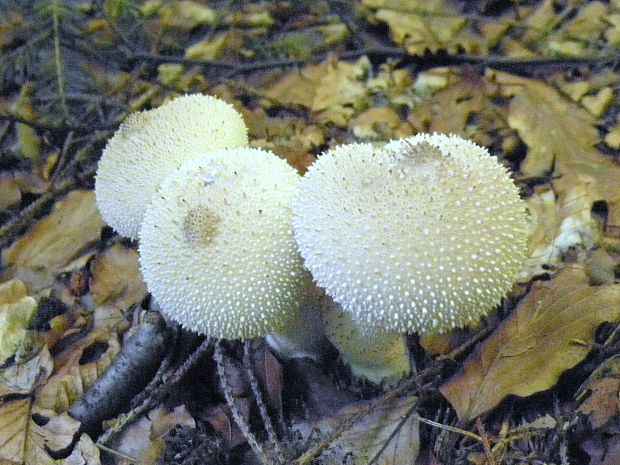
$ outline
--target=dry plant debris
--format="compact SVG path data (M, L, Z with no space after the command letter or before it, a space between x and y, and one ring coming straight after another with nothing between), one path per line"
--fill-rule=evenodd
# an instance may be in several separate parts
M620 47L620 1L575 0L487 1L431 0L287 1L235 2L192 0L106 0L98 3L61 0L0 0L0 367L0 463L14 465L64 463L74 465L124 464L250 463L251 450L219 388L208 340L190 357L199 341L177 331L157 373L123 411L89 435L68 412L123 353L145 317L142 306L156 312L139 272L137 244L113 234L98 214L93 193L96 164L107 141L130 112L152 109L184 93L210 93L234 105L249 128L249 145L275 152L302 173L328 148L351 142L382 143L422 132L450 132L485 146L511 170L528 205L530 220L529 261L508 300L481 325L432 339L409 339L416 367L410 378L384 392L353 381L336 356L320 365L282 363L260 342L253 343L245 360L240 345L225 345L225 374L239 415L247 421L268 463L325 464L471 464L512 465L528 463L615 465L620 461L618 358L620 351L620 96L617 58ZM264 427L265 412L273 424L273 436Z

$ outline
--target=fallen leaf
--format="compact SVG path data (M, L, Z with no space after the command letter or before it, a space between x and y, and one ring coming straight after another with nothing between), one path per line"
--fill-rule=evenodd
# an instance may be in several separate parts
M411 414L417 402L417 397L400 398L388 405L372 409L369 413L365 414L344 431L330 444L325 452L319 457L320 463L330 464L353 463L357 465L415 465L420 448L419 427L419 421ZM332 417L320 420L311 424L306 423L295 426L305 437L312 431L318 431L320 436L327 436L332 433L334 428L339 426L343 418L353 414L367 404L363 402L342 408Z
M270 105L277 104L287 106L302 106L312 110L317 121L323 124L334 124L340 126L346 126L349 120L369 105L369 91L366 85L367 77L371 70L371 66L367 57L362 57L356 63L334 62L304 67L297 73L291 73L286 75L267 89L262 95L271 100Z
M97 208L93 191L78 191L71 192L57 202L50 214L37 222L24 234L8 248L2 251L2 259L7 268L1 278L5 280L16 276L23 281L34 291L44 288L53 283L59 271L75 258L77 254L90 244L99 239L101 230L104 225Z
M589 344L593 344L597 327L603 322L620 320L620 285L600 286L589 286L584 270L575 268L565 268L559 272L553 280L546 282L537 282L508 319L469 356L460 370L448 381L440 387L440 391L451 402L461 420L471 420L495 408L507 395L527 396L553 387L561 373L583 360L590 350ZM586 343L576 344L576 340Z
M125 455L134 458L140 465L156 465L165 446L163 436L175 426L187 426L195 429L196 423L183 405L175 407L172 411L167 412L160 408L153 410L123 431L119 438L114 441L113 447ZM119 465L125 464L130 465L131 461L122 458L115 463Z
M118 333L127 328L127 323L120 311L103 307L98 307L93 316L92 329L83 337L77 339L55 357L55 363L54 372L47 382L37 389L35 399L37 405L60 412L65 411L92 385L101 374L112 362L121 350Z
M0 397L7 395L14 395L18 394L23 395L30 394L36 386L48 379L52 372L54 366L52 358L48 349L44 347L39 354L22 364L15 364L0 371Z
M82 434L79 440L75 445L71 453L62 463L64 465L100 465L100 456L98 448L87 434Z
M581 402L579 409L580 412L588 417L593 428L599 428L603 426L611 419L620 413L620 356L614 356L605 361L592 373L588 379L579 390L577 397Z
M620 223L620 167L613 158L605 155L594 147L600 140L596 126L598 122L590 113L577 104L565 98L554 88L544 83L498 72L489 72L489 78L500 84L500 95L510 98L507 121L527 146L527 156L521 164L521 177L533 179L552 176L550 196L556 197L557 208L549 203L545 208L556 217L552 222L548 219L537 222L529 242L532 259L528 265L534 275L546 264L555 266L563 252L558 244L565 244L564 249L577 245L584 250L588 250L598 243L604 231L606 236L617 238L619 229L614 226ZM593 205L598 202L604 202L607 208L606 228L603 232L591 214Z
M28 295L26 287L23 282L16 280L12 280L5 283L0 284L0 365L4 364L8 359L14 355L19 359L21 354L26 353L33 342L33 337L32 333L29 329L30 322L37 310L37 304L36 300Z
M282 392L283 386L282 371L282 367L275 356L271 353L266 344L262 344L257 348L252 349L252 359L256 375L262 389L266 396L266 404L273 409L277 415L283 415L282 404Z
M581 447L589 456L589 465L617 465L620 461L620 439L617 434L616 434L602 440L598 438L589 437L582 442Z
M375 140L388 140L393 139L397 131L403 124L398 114L393 109L386 107L373 107L364 111L350 122L353 133L358 139ZM410 127L408 136L413 132Z
M142 301L148 294L140 270L137 251L117 243L96 256L91 263L92 282L90 286L94 302L98 305L104 305L113 307L123 310Z
M206 6L194 1L188 0L176 1L166 4L160 12L161 20L161 25L164 30L176 29L183 30L190 30L201 25L215 25L218 21L218 15L216 11Z
M79 422L73 419L66 414L56 415L55 412L32 405L30 397L28 397L0 403L0 446L0 462L4 463L29 465L33 464L42 465L53 465L57 463L49 454L67 449L72 443L79 429Z

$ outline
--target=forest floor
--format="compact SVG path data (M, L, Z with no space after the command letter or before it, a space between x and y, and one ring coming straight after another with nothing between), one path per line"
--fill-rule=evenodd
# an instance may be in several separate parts
M0 242L2 249L0 296L0 464L265 464L570 465L616 465L620 463L620 104L619 96L620 6L619 1L541 0L431 0L221 1L183 0L0 0ZM116 234L100 217L93 190L97 163L107 141L130 112L158 107L172 97L188 93L213 94L233 104L248 125L250 146L272 150L303 174L322 152L339 144L357 141L380 143L422 132L454 133L488 148L511 172L527 205L531 224L528 258L522 277L503 304L474 328L456 330L444 336L408 336L414 371L395 387L378 387L353 377L336 352L320 364L309 359L281 360L262 341L217 343L165 323L141 278L137 243ZM220 344L222 375L213 359L214 344ZM104 375L109 366L117 378Z

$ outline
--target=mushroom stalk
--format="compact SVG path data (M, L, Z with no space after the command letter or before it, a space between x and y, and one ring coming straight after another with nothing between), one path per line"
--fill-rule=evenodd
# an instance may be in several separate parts
M349 365L354 376L360 378L364 378L375 384L383 383L387 386L394 384L409 374L411 369L409 352L405 335L396 332L375 330L369 332L363 331L350 314L344 311L341 306L333 301L330 297L326 295L322 313L323 321L327 338L339 351L344 362Z

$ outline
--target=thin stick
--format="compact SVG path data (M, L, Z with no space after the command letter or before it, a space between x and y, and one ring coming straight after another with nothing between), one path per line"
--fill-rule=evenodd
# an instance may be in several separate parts
M279 463L281 464L285 463L285 458L278 439L276 435L270 418L264 403L262 397L257 381L252 368L249 349L250 345L250 341L244 341L244 347L243 364L250 383L251 388L255 398L259 411L262 420L270 441L273 445Z
M257 456L263 465L276 465L266 454L249 428L248 424L242 416L237 407L233 398L232 391L227 381L227 377L224 366L221 342L217 341L214 348L214 358L216 365L221 388L228 406L235 422L253 451Z

